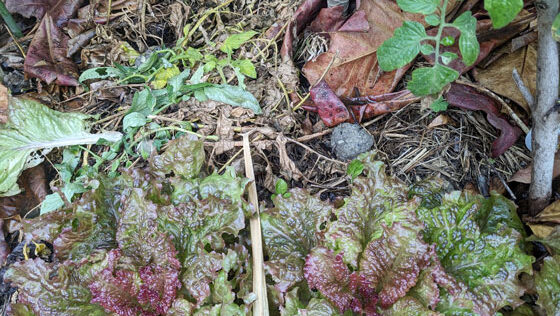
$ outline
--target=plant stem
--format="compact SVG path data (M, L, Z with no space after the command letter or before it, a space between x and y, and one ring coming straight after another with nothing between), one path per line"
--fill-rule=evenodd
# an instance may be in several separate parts
M6 25L11 31L15 37L19 38L23 37L22 31L16 23L9 11L7 9L3 1L0 1L0 15L3 19Z
M438 28L438 32L435 38L436 43L435 52L435 57L434 66L439 64L440 48L440 43L443 30L446 25L445 17L448 0L444 0L443 3L442 7L439 9L441 10L440 15L440 23Z
M555 106L558 95L558 90L560 73L558 55L558 43L553 40L551 27L555 17L559 10L559 0L540 0L535 3L538 16L538 22L537 91L536 102L532 110L533 126L532 139L533 155L532 178L529 194L530 206L530 214L534 216L548 205L551 197L554 160L558 142L557 130L560 124L560 114Z

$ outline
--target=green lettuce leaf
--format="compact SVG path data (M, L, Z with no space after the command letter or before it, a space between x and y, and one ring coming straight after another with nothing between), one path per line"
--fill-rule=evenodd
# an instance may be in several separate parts
M307 191L300 189L292 189L288 198L277 195L274 200L275 207L267 210L261 214L261 223L266 252L269 259L266 263L265 267L267 271L274 279L276 283L281 283L280 288L286 289L303 280L303 266L307 255L318 243L320 227L326 222L332 210L332 206L311 195Z
M432 209L420 208L415 212L425 225L424 240L429 243L435 243L437 255L448 274L457 280L456 289L448 291L459 293L452 298L447 298L443 301L471 301L467 307L477 314L493 314L503 307L509 305L515 307L522 304L521 298L525 289L517 278L521 272L531 273L531 268L534 258L524 253L522 249L522 234L516 229L522 226L515 212L515 206L502 196L494 195L488 199L459 192L453 192L444 196L441 205ZM444 311L444 307L437 307L439 311ZM461 302L458 307L465 307ZM458 286L461 290L457 291Z
M163 154L153 157L150 162L153 171L161 175L166 175L172 173L177 176L189 179L196 177L199 173L205 160L205 155L202 140L198 140L194 135L185 135L169 142L168 147Z
M536 274L535 281L537 292L539 296L537 304L544 309L547 315L558 315L560 312L560 256L556 255L557 256L545 258L541 270Z
M8 101L9 105L8 120L6 124L0 124L0 175L0 196L8 196L18 194L20 190L16 182L19 176L23 170L37 165L44 160L38 153L47 154L52 148L82 144L95 144L101 139L114 142L120 140L122 136L119 132L106 132L98 134L88 134L88 127L85 120L90 116L79 113L64 113L52 110L44 105L30 99L9 97Z
M34 314L41 316L46 315L93 315L98 316L107 314L101 306L94 303L90 303L92 296L87 287L83 284L73 282L72 273L74 272L65 265L61 265L57 268L53 263L46 263L42 260L38 258L15 263L5 272L4 279L18 287L18 303L26 306L33 311ZM25 309L23 306L16 309Z

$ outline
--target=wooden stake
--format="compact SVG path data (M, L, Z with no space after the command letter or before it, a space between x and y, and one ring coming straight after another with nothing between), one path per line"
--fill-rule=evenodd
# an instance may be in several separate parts
M255 213L250 220L250 228L252 248L253 276L253 292L256 294L257 298L253 306L253 315L258 316L269 316L268 310L267 293L264 271L264 262L260 216L258 197L256 187L252 160L249 139L250 132L243 135L243 144L245 168L246 177L251 181L248 186L249 203L255 208Z

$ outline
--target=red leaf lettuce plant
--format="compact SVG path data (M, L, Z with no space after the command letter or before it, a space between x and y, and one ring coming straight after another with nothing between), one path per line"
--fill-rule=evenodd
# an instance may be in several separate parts
M85 194L72 208L50 212L40 217L24 221L23 230L26 240L42 240L52 243L54 251L54 262L46 262L38 258L14 263L6 273L4 279L18 288L17 302L10 307L13 314L58 315L245 315L253 299L251 292L251 270L246 247L239 241L238 234L245 226L245 204L241 197L248 180L236 177L231 170L222 175L214 174L204 177L201 171L205 159L202 142L189 136L184 136L170 142L165 153L151 158L148 168L133 169L113 179L101 180L97 190Z
M263 233L269 260L266 264L267 272L274 282L270 290L283 315L300 315L304 314L335 315L352 312L356 314L379 315L493 315L504 306L519 306L525 289L517 279L521 272L532 273L531 264L535 259L523 252L523 230L514 205L502 196L496 195L486 198L465 192L442 193L442 184L436 182L424 183L408 188L397 179L386 176L383 163L374 160L375 154L363 154L358 159L364 166L363 175L355 177L351 185L352 193L340 208L336 208L299 189L291 190L290 198L274 197L275 207L262 214Z

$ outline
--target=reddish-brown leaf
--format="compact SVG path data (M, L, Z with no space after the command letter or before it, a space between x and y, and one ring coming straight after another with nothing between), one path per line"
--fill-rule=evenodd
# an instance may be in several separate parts
M43 200L47 194L47 183L43 164L38 166L24 170L21 176L19 177L18 182L23 190L23 192L14 196L4 197L0 197L0 217L4 218L19 214L23 216L29 211L39 205Z
M494 100L488 96L479 92L475 89L469 86L453 83L447 93L447 101L452 105L463 109L484 111L487 115L487 119L489 123L501 132L498 138L493 142L492 147L491 156L496 157L501 155L510 147L514 144L521 133L520 129L511 125L500 113L498 109L498 106Z

